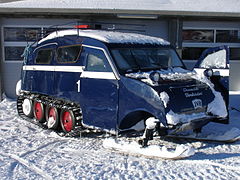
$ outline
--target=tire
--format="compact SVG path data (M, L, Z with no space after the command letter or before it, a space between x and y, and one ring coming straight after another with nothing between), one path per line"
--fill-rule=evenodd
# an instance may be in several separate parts
M33 104L32 100L26 98L26 99L23 100L22 107L23 112L26 117L33 118L34 114L33 113Z
M57 129L59 124L59 116L57 108L52 106L49 106L47 107L45 112L46 112L45 116L47 124L47 127L50 129Z
M41 123L45 122L45 115L44 111L45 113L44 109L44 105L40 102L34 102L33 110L35 119L39 122Z
M67 133L74 129L75 125L75 118L73 112L71 110L63 109L62 109L60 117L60 121L62 129L65 133Z

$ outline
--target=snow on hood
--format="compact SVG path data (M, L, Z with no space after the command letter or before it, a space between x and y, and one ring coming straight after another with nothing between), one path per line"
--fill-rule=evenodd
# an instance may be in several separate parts
M110 43L117 43L144 44L149 44L166 45L170 45L170 43L160 38L148 36L140 34L132 33L127 33L110 31L98 30L83 30L74 29L70 30L67 30L57 31L50 34L46 37L39 41L38 44L40 44L45 41L48 40L58 37L63 37L69 35L75 35L87 37L96 39L103 42Z
M132 73L126 74L126 78L127 77L138 79L142 79L140 80L152 86L158 85L150 79L150 74L153 72L158 72L163 80L170 80L174 81L181 80L185 80L192 79L192 76L196 74L196 73L192 71L186 70L180 67L175 67L177 68L168 68L167 70L161 69L163 70L157 70L146 72L142 72Z

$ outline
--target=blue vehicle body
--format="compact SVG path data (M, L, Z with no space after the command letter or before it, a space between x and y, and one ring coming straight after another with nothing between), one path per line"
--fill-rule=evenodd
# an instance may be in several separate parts
M73 102L81 107L82 115L82 119L81 124L86 127L93 127L116 132L130 128L142 120L146 120L149 117L154 117L167 127L168 123L166 119L166 114L174 109L174 113L185 114L200 112L206 112L207 105L214 99L214 95L207 85L193 78L173 80L170 79L164 80L156 85L152 85L142 81L141 79L126 76L127 73L120 72L119 68L113 55L111 49L125 47L162 48L173 49L167 44L157 45L145 44L107 43L94 38L75 35L67 35L46 40L37 44L30 52L23 65L21 91L42 95L56 99L60 99L69 102ZM63 47L73 47L80 50L78 54L72 60L65 62L60 59L64 59L64 54L60 54ZM163 101L158 94L164 91L170 96L169 104L166 108ZM38 62L38 58L43 51L48 55L43 62ZM192 104L196 98L201 100L201 107L196 107ZM101 64L94 64L95 59L101 59ZM212 116L213 119L217 117Z

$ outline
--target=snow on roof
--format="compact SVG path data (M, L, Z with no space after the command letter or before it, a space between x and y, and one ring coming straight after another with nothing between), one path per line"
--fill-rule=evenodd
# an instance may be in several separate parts
M149 44L166 45L170 45L170 43L160 38L149 36L144 35L140 34L130 33L116 32L112 31L94 30L83 30L74 29L70 30L67 30L57 31L50 34L38 42L38 44L39 44L47 40L52 39L57 37L61 37L69 35L75 35L87 37L99 40L100 41L108 43L121 43L140 44Z
M173 15L171 14L181 15L185 14L186 15L201 15L206 16L211 15L215 15L219 13L223 16L231 15L234 16L240 16L240 0L196 0L198 1L190 0L130 0L120 0L116 1L112 0L80 0L82 1L74 0L40 0L24 0L20 1L12 0L4 0L4 3L0 3L0 12L10 13L13 12L37 12L60 13L97 13L139 13L160 14Z

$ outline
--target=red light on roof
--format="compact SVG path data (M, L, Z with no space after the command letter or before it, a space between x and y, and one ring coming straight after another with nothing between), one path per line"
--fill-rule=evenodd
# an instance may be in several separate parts
M80 29L89 29L90 27L90 25L76 25L73 27Z

